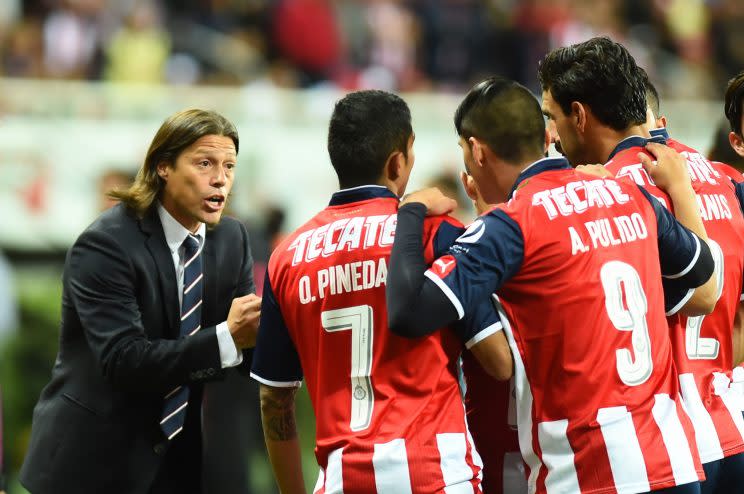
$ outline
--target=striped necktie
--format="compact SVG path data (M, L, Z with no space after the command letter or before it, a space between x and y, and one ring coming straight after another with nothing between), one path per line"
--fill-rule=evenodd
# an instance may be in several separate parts
M197 332L201 327L202 284L203 278L201 258L198 237L190 235L183 241L184 253L183 295L181 306L180 337L187 337ZM189 396L189 387L184 385L175 388L165 396L164 408L160 425L166 437L170 440L182 430L186 414Z

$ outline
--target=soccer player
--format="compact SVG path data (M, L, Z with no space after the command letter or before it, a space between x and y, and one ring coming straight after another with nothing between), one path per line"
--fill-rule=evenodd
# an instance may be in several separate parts
M329 124L328 151L342 189L333 195L329 205L284 240L271 256L263 294L262 316L251 375L261 383L262 416L268 452L282 493L304 492L294 417L294 394L304 377L316 415L316 457L321 469L315 492L374 493L427 493L454 492L480 493L481 462L468 432L457 377L457 363L464 341L474 350L500 340L501 356L488 368L504 380L511 375L512 367L506 338L497 328L498 316L486 299L484 316L473 323L478 336L441 330L416 343L388 332L385 299L387 265L394 238L399 197L404 192L414 161L410 111L403 99L382 91L361 91L347 95L336 104ZM427 221L424 245L427 259L434 260L462 233L461 225L443 216Z
M692 186L686 191L696 202L717 267L718 301L712 315L691 317L669 312L669 333L682 396L695 428L697 444L706 475L702 493L730 493L735 485L744 485L744 421L737 396L729 390L733 354L732 331L742 288L744 264L744 221L733 183L698 152L676 141L668 144L685 158ZM562 145L572 162L606 162L606 168L618 178L626 177L643 187L677 215L684 214L672 196L674 192L654 178L653 154L664 153L665 136L644 137L647 114L646 95L651 82L623 46L606 38L595 38L586 42L555 50L547 55L540 65L544 112L555 123Z
M483 491L489 494L527 494L527 486L523 463L520 455L516 419L516 406L513 380L499 381L489 375L472 352L462 352L462 366L464 381L464 399L468 423L474 442L483 462ZM481 216L494 207L484 201L473 178L467 171L463 171L460 178L467 195L472 201L476 211Z
M564 158L542 158L548 137L538 103L526 88L505 79L491 78L475 86L461 103L454 117L465 161L487 203L503 203L479 219L428 271L421 246L424 213L442 213L452 206L430 189L409 195L401 205L388 275L387 296L390 329L406 336L423 335L472 311L482 299L497 291L501 317L515 361L515 383L520 450L529 470L529 493L645 492L667 488L669 492L699 492L698 479L702 477L692 428L679 400L663 306L661 275L668 276L677 291L703 285L702 298L684 309L702 314L713 308L713 261L707 246L639 187L627 181L590 177L572 169ZM683 169L664 167L674 182L690 182ZM519 114L527 124L514 126L512 119ZM693 200L683 197L694 212Z

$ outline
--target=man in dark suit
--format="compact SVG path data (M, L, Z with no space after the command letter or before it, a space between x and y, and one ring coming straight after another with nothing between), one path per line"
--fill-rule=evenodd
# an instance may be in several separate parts
M21 473L21 482L31 493L122 494L221 493L245 494L247 461L240 435L248 411L230 405L229 398L247 387L251 355L243 350L254 346L261 301L253 292L252 262L246 230L241 223L221 215L233 181L239 143L236 127L222 116L211 111L189 110L175 114L165 121L154 138L132 187L111 194L122 202L102 214L77 240L68 254L64 271L60 349L51 377L35 408L29 449Z

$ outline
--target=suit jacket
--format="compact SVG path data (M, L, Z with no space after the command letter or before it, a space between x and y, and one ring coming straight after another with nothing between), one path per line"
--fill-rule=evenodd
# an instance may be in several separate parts
M241 223L226 217L216 227L207 230L205 246L202 253L204 279L203 284L202 329L194 335L179 339L180 311L174 265L155 206L141 219L121 204L104 213L82 233L68 253L63 276L62 315L59 350L50 382L43 390L34 411L30 445L21 472L21 483L33 494L68 492L79 494L147 493L169 446L159 426L166 393L181 383L195 387L205 406L190 399L189 407L201 407L203 452L202 475L205 493L246 493L247 448L239 434L245 419L255 412L231 405L230 397L249 389L250 354L244 353L244 362L236 368L222 370L215 326L226 320L233 298L253 292L252 261L246 229Z

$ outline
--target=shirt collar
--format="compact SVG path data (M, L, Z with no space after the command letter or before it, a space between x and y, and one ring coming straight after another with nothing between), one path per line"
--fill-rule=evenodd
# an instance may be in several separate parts
M340 190L334 193L329 203L329 206L334 206L378 198L398 198L391 190L386 187L377 185L366 185Z
M608 162L617 154L622 151L635 147L643 147L650 142L665 144L668 137L660 134L651 134L651 138L646 138L639 136L631 136L624 139L616 146L607 159Z
M182 225L158 202L158 211L167 244L172 253L177 253L184 241L191 232ZM205 223L201 223L195 235L198 237L201 249L204 244L206 228Z
M650 135L653 137L657 136L661 136L666 140L670 139L670 135L665 127L659 127L661 128L654 129L649 131Z
M519 175L509 194L508 198L511 199L521 183L529 178L546 171L566 169L571 169L569 162L564 157L547 157L539 160L531 164L523 170Z

